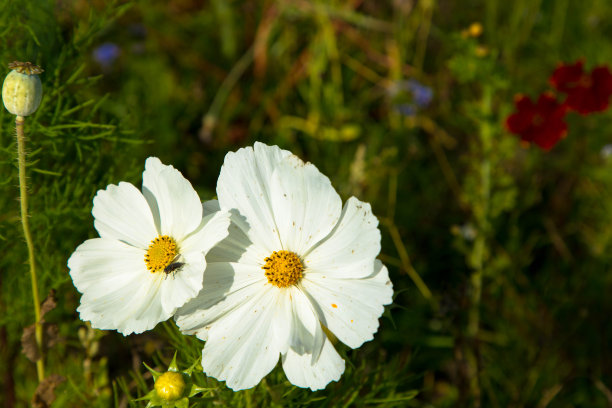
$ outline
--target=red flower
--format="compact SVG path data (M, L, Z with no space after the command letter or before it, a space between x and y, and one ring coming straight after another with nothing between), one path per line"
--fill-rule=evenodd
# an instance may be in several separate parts
M609 99L612 94L612 75L608 67L604 66L598 66L594 68L590 74L584 73L583 66L584 61L580 60L573 64L561 65L556 69L550 79L551 84L558 90L567 94L567 98L565 104L570 108L584 115L591 113L605 110L609 105Z
M564 120L566 110L565 106L557 102L556 98L552 95L548 93L540 94L538 101L534 104L529 97L522 95L517 96L515 103L517 112L509 116L506 120L506 125L510 132L520 135L521 139L526 142L537 144L541 149L548 150L550 149L567 134L567 125Z

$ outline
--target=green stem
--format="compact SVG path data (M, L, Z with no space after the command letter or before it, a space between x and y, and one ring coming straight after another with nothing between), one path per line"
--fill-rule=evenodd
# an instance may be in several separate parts
M489 86L484 86L481 104L481 112L482 118L479 131L482 153L482 159L480 167L480 194L479 201L475 210L475 218L479 232L474 244L473 255L474 269L470 277L470 293L469 297L470 303L466 333L469 341L466 356L469 367L469 374L470 390L473 400L473 406L476 408L480 407L481 392L480 381L480 371L478 359L479 353L479 347L478 340L480 328L480 315L482 292L482 282L486 253L487 238L489 231L489 211L491 188L491 154L493 131L489 118L491 111L493 89Z
M39 382L44 379L44 369L42 343L42 329L40 311L40 305L34 255L34 249L32 237L29 226L28 213L28 203L26 175L26 164L25 141L24 126L25 118L21 116L16 116L16 128L18 152L19 185L20 189L21 219L25 238L28 250L28 260L30 267L30 273L35 315L35 336L40 358L36 362L38 378Z
M399 232L393 220L394 218L397 199L397 173L393 173L389 179L388 213L388 217L381 220L387 227L400 258L401 265L420 292L421 292L422 296L436 306L436 302L431 292L414 268L412 264L407 250L402 240Z
M421 27L418 33L418 40L416 43L416 47L414 61L414 67L418 72L422 72L427 46L427 42L430 32L434 5L434 1L429 2L422 2L422 13Z
M435 299L433 297L431 292L425 283L421 278L412 265L410 258L401 238L400 234L396 226L392 222L388 222L387 227L395 246L401 261L403 268L420 292L424 298L435 303Z
M221 85L216 94L207 113L206 113L202 119L202 125L200 137L209 138L215 127L223 106L230 93L240 78L252 62L254 57L254 48L252 45L237 62L228 74Z

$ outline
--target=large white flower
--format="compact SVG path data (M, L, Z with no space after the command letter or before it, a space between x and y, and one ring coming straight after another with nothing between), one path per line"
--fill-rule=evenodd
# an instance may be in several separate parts
M205 254L215 245L227 236L230 217L228 211L208 212L204 210L197 194L189 182L174 167L163 165L159 159L152 157L146 160L142 192L130 183L121 182L117 185L109 185L106 190L99 190L93 201L94 226L101 237L87 240L77 248L68 261L71 276L75 286L83 295L78 310L83 321L91 321L93 327L101 329L115 329L124 334L137 333L154 328L156 324L171 317L176 310L200 291L206 266Z
M313 165L280 148L258 144L227 155L217 185L218 202L207 202L204 207L236 209L229 236L208 254L208 268L201 293L177 311L175 318L182 331L206 341L202 354L202 365L207 374L221 380L234 390L253 387L276 366L280 356L285 374L293 384L315 390L324 388L330 381L338 381L346 366L327 336L325 328L348 346L355 348L372 339L385 305L391 303L393 290L386 267L377 259L381 238L377 220L368 204L351 197L344 206L329 180Z

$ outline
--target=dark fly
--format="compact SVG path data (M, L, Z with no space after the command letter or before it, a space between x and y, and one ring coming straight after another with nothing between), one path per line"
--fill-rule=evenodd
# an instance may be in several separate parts
M185 264L186 263L177 261L178 257L178 255L172 262L165 267L163 271L166 274L166 278L170 273L174 277L175 273L181 269Z

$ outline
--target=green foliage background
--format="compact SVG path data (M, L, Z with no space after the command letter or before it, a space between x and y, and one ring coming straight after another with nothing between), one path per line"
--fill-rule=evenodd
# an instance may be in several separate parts
M607 296L612 291L612 159L605 147L612 142L612 111L588 116L569 114L569 135L548 153L525 147L503 128L517 92L535 97L549 88L548 79L557 64L584 58L588 67L612 62L612 4L606 0L486 0L205 1L10 0L0 3L0 62L30 61L44 67L42 105L26 122L31 219L42 298L55 289L59 305L45 317L59 328L60 340L45 356L46 374L60 374L67 378L56 390L55 407L145 406L136 399L152 389L153 379L141 362L163 371L177 349L179 366L187 368L199 357L202 344L194 338L181 336L172 322L162 323L152 332L130 337L89 329L75 311L80 298L68 275L66 260L82 241L95 236L90 203L97 190L123 180L140 185L145 157L153 155L181 170L205 200L213 197L219 169L226 152L259 141L289 149L327 174L344 199L353 195L371 203L382 224L383 248L380 258L388 265L396 294L373 341L354 351L337 344L348 366L341 380L316 393L291 386L279 367L253 390L234 392L196 370L195 381L212 389L192 406L455 407L612 407L612 304ZM19 218L14 117L0 110L0 387L4 406L28 406L37 384L35 365L22 354L20 340L24 328L34 322L27 253ZM396 105L411 98L401 83L414 78L434 91L433 103L411 115L402 114ZM108 66L97 63L93 52L107 41L120 47L120 56ZM464 31L474 22L482 23L483 33L477 37Z

